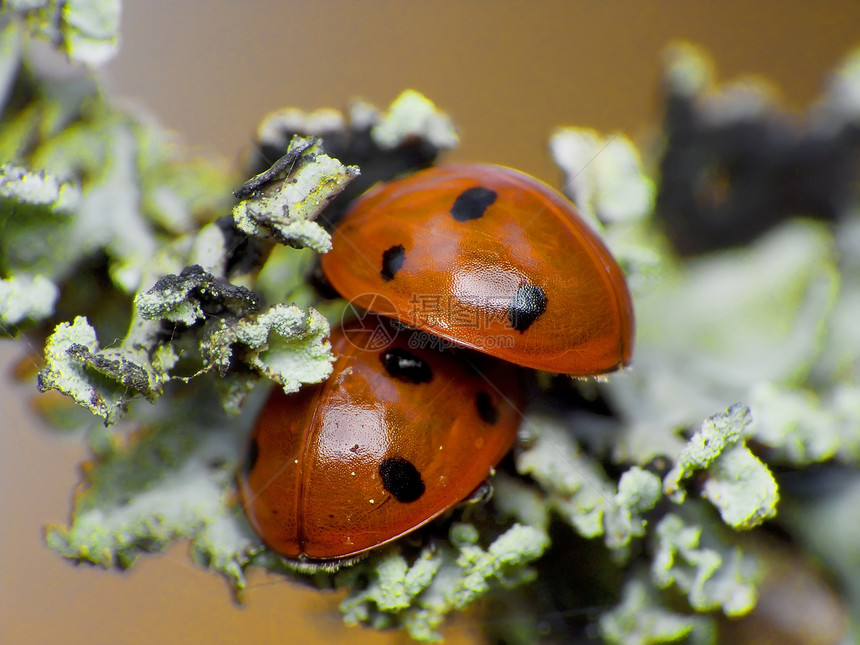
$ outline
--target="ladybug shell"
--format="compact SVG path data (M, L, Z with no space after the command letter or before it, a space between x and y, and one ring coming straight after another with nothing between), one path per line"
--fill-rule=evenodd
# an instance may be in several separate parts
M353 556L409 533L469 496L483 482L514 443L519 423L520 394L514 366L492 363L477 353L442 353L433 349L409 348L409 339L424 336L396 330L384 320L369 315L363 322L332 333L332 346L337 357L332 376L325 382L288 396L277 387L266 403L251 435L246 463L238 478L243 507L252 526L270 547L291 559L328 561ZM363 345L377 341L380 334L387 338L396 333L395 341L383 348L365 349Z
M371 189L347 211L333 235L333 250L321 258L323 271L334 288L345 298L381 314L374 306L386 302L373 294L383 295L394 304L397 319L459 344L528 367L583 376L613 371L629 362L633 346L634 322L632 303L622 271L596 233L578 215L573 205L548 186L516 170L490 165L451 165L431 168Z

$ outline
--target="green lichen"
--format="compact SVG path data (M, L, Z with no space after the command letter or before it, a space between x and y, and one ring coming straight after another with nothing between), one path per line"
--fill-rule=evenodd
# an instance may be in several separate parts
M489 596L532 584L518 599L536 603L598 571L612 598L595 622L608 642L714 642L718 637L713 611L735 617L749 612L757 599L760 570L750 548L765 520L776 522L828 566L860 616L856 579L856 477L821 504L786 490L772 466L843 466L852 475L860 458L860 394L856 374L860 349L860 224L853 192L837 225L791 219L746 246L681 260L650 217L660 185L652 166L626 137L567 127L553 136L551 151L565 175L564 188L620 260L635 296L638 336L633 368L596 384L534 378L539 397L526 417L512 466L499 466L492 505L453 510L445 522L427 527L428 541L394 543L339 571L317 570L316 582L349 590L341 606L346 622L405 629L415 640L437 640L446 617ZM0 169L0 322L51 328L40 386L56 388L112 425L129 409L126 433L93 425L86 434L94 456L86 465L69 527L48 527L47 544L66 558L128 568L141 554L160 551L177 539L190 539L194 562L222 573L238 591L250 565L292 577L307 569L268 551L235 504L233 480L246 434L271 380L289 392L326 378L332 368L325 312L339 318L343 304L322 303L304 279L317 253L330 249L330 235L314 220L359 172L324 153L356 138L385 158L416 142L437 152L457 145L453 122L422 95L408 90L386 110L354 101L347 117L334 110L279 110L264 120L258 139L286 156L231 195L240 181L210 159L191 159L164 133L111 106L91 78L43 79L28 64L28 30L49 38L74 60L96 64L116 47L117 1L15 1L0 18L0 157L7 162ZM667 70L669 89L717 113L733 93L717 94L706 58L688 47L674 48ZM826 133L857 121L857 54L831 80L814 127ZM738 104L752 120L777 109L774 95L760 89ZM553 562L545 563L551 537L571 535L591 549L588 563L565 543L552 545ZM534 615L524 628L503 636L533 643L540 628ZM555 578L537 578L539 567Z
M656 591L642 575L629 579L624 586L622 600L618 605L603 614L599 621L600 635L607 642L627 645L661 643L684 642L693 645L709 645L716 642L716 630L712 620L705 616L693 616L675 612L663 606Z
M383 149L394 149L409 140L422 139L439 149L448 149L455 148L459 142L454 126L450 118L436 107L434 103L420 93L413 90L406 90L397 97L388 110L371 128L371 136L375 143Z
M655 528L655 554L651 567L651 574L655 584L662 589L674 585L685 594L691 606L698 611L708 611L720 609L728 616L740 616L749 612L755 605L757 598L756 586L759 576L759 566L753 558L720 539L720 532L712 525L686 522L678 514L670 513L663 518Z
M258 540L246 523L237 520L237 510L229 501L234 474L248 422L248 418L230 419L205 405L196 397L181 404L159 405L150 416L156 423L135 433L123 441L112 435L103 443L98 457L86 465L84 485L76 497L72 523L69 527L49 526L45 534L48 545L66 558L93 563L105 567L129 567L143 554L162 551L176 539L189 538L197 561L227 576L239 588L245 583L243 571Z
M606 138L596 131L583 128L566 128L556 131L549 143L555 162L565 172L564 192L569 195L584 216L593 222L626 223L644 219L652 212L656 195L656 184L644 173L639 152L632 142L621 133Z
M754 411L754 422L749 432L756 440L773 449L773 459L797 465L811 464L832 458L843 443L837 423L837 415L828 407L823 407L813 392L807 390L781 387L768 383L762 383L753 390L750 402Z
M303 151L285 171L285 177L253 192L233 208L233 216L237 227L248 235L273 239L282 244L310 248L320 253L325 253L331 249L330 237L323 228L313 221L331 200L339 194L360 172L356 166L345 166L335 159L323 154L318 142L295 136L287 153L299 146Z
M529 475L537 481L547 497L545 502L581 535L587 538L603 537L607 547L616 552L616 557L623 559L632 539L643 535L647 525L641 514L652 508L662 495L659 479L651 473L635 467L625 473L619 481L617 489L595 460L585 454L570 435L568 428L549 417L527 417L524 424L529 434L525 447L517 455L517 471Z
M192 265L183 269L179 275L168 275L161 279L151 288L135 297L135 306L143 318L149 320L163 319L175 323L191 326L208 317L204 309L209 305L216 303L232 316L237 319L244 315L255 313L260 309L259 299L252 291L240 285L234 285L207 272L200 265Z
M704 422L699 430L695 433L676 459L674 467L664 478L664 490L677 502L684 502L685 492L680 486L680 482L697 471L708 467L727 447L735 444L741 439L743 428L750 423L750 414L748 409L738 404L722 415L716 416Z
M3 326L3 332L7 329L6 325L16 325L26 319L35 321L47 318L53 313L56 300L59 294L57 286L51 281L41 276L20 275L4 280L0 280L0 322Z
M62 180L58 177L43 171L31 172L23 168L9 164L0 165L0 197L10 201L4 201L4 211L11 211L13 215L19 208L25 204L36 207L40 206L47 207L54 212L68 213L76 206L80 196L80 191L75 183Z
M753 454L747 446L735 444L723 451L708 470L708 476L703 485L703 496L711 502L719 511L724 523L736 529L748 529L759 525L776 515L779 498L778 487L773 475L761 460Z
M736 405L723 414L708 418L693 436L678 456L673 467L665 477L663 483L664 492L676 503L682 503L687 495L681 482L702 470L707 471L702 494L717 507L726 523L735 528L751 528L774 516L779 498L777 484L769 470L743 443L744 430L750 423L750 410L744 406Z
M232 326L225 325L216 331L201 345L205 355L212 364L224 370L232 363L237 345L242 348L242 360L261 374L281 385L286 393L296 392L302 384L315 383L325 380L332 372L330 348L327 338L330 330L328 321L313 309L305 311L294 306L276 305L262 312L245 317Z
M73 61L98 66L110 60L118 50L120 11L120 0L66 0L62 2L55 0L8 0L7 9L22 13L34 34L46 39L57 46Z
M395 546L384 553L339 574L337 578L338 584L352 590L340 605L347 624L364 623L380 629L402 625L416 641L431 642L442 640L438 629L450 612L463 609L494 589L515 587L534 580L534 571L524 566L542 555L548 545L547 534L533 527L515 525L496 539L485 549L478 545L479 533L472 525L456 524L450 530L450 544L440 544L433 548L425 548L411 564ZM370 582L362 588L356 586L357 576L369 576Z
M114 423L123 415L129 402L137 395L152 396L159 388L159 377L141 364L128 360L117 351L100 350L95 331L84 317L77 317L73 323L60 323L48 340L45 350L46 366L39 375L39 390L44 391L56 389L70 396L78 403L104 419L106 424Z
M685 446L678 429L694 426L730 404L741 401L749 405L756 387L767 382L795 388L813 371L826 343L838 343L838 339L826 333L839 291L839 276L836 270L833 237L821 224L792 220L780 226L747 248L716 252L677 266L665 258L636 298L637 334L636 369L611 379L605 387L621 409L629 412L623 435L611 446L616 461L633 460L642 465L657 457L678 455Z

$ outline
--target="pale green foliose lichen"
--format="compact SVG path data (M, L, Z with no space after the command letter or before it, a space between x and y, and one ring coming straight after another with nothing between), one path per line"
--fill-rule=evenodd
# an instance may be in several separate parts
M329 376L332 372L330 346L328 339L330 328L327 319L311 308L306 311L293 306L279 304L259 313L246 316L233 325L225 324L201 344L205 354L215 366L226 370L234 356L234 346L241 345L243 352L243 361L263 375L281 385L286 393L296 392L302 384L320 382Z
M632 538L644 535L648 525L641 515L652 509L663 494L660 479L654 474L635 466L622 473L617 486L618 490L612 501L612 511L605 516L605 540L608 547L614 550L620 550L628 546Z
M646 218L653 210L656 193L655 183L643 171L639 152L632 142L621 133L607 138L593 130L584 128L565 128L557 131L550 140L550 148L556 163L565 173L564 192L571 197L582 215L595 225L599 222L618 223L632 222Z
M4 325L15 325L26 319L37 321L48 317L53 313L55 302L59 295L58 287L53 282L42 276L31 276L19 274L18 276L0 281L0 322Z
M68 279L80 264L103 253L109 258L109 271L114 284L130 295L137 290L152 258L168 240L160 236L150 219L159 213L145 198L141 182L157 191L161 185L153 166L141 167L142 147L149 145L150 135L123 115L107 113L91 122L77 121L41 144L33 153L29 162L35 167L44 168L45 188L54 192L49 177L86 177L84 184L72 179L62 179L52 211L57 216L66 216L52 221L46 218L15 219L14 210L10 216L7 231L8 247L5 260L11 266L43 274L57 280ZM222 199L212 183L204 187L201 182L197 188L208 194L209 206ZM164 164L172 162L171 153L164 149L158 162ZM30 173L30 187L35 186L39 175ZM201 173L186 173L187 179L203 178ZM205 209L208 205L200 201L198 206Z
M679 94L694 96L703 92L708 89L712 81L713 73L713 66L710 59L703 50L687 42L679 42L669 45L664 54L664 61L665 75L668 81Z
M485 549L478 545L479 533L472 525L454 524L450 532L450 544L439 544L434 548L426 547L411 565L395 546L371 561L343 571L337 578L339 585L353 588L340 605L347 623L364 623L380 628L403 626L416 641L430 642L442 640L438 630L446 615L455 610L465 608L494 588L510 588L532 581L535 574L525 565L540 557L548 546L547 534L536 528L516 524L500 536ZM370 575L370 582L361 590L353 586L358 575Z
M681 482L698 472L707 470L703 491L704 497L717 507L726 523L735 528L751 528L774 516L779 498L777 485L770 471L744 444L744 430L750 423L750 410L744 406L735 405L725 413L707 419L690 439L663 480L664 491L675 503L683 503L686 494Z
M644 534L646 525L641 513L652 509L662 494L657 476L637 467L626 472L619 482L618 491L596 461L584 453L571 436L568 428L550 417L527 416L523 424L528 435L524 448L518 452L516 461L518 473L530 475L537 481L547 496L546 503L585 538L603 537L607 546L623 559L631 540Z
M789 221L746 248L716 252L675 267L664 258L657 279L636 295L637 348L635 369L611 378L604 388L627 416L623 432L611 446L615 461L636 460L640 465L660 456L675 457L686 446L677 429L699 425L701 420L739 400L749 404L755 388L766 382L794 387L809 374L826 343L840 342L825 327L834 308L839 286L832 235L821 224L804 221Z
M674 585L685 594L692 607L698 611L708 611L720 609L728 616L740 616L749 612L754 606L757 599L756 585L759 577L759 566L751 556L745 554L737 547L720 541L719 532L714 532L715 527L708 524L688 523L677 514L671 513L662 518L655 528L655 554L651 567L651 574L655 584L662 589Z
M707 419L689 441L675 460L675 464L664 479L664 491L677 502L683 502L686 493L680 486L680 482L699 470L707 468L722 452L728 446L734 445L741 439L743 428L750 423L750 413L748 408L738 404L723 414Z
M70 527L49 526L45 535L49 546L65 557L108 567L129 567L142 554L160 551L173 541L182 538L190 538L195 559L228 577L237 588L244 584L243 570L259 540L246 523L237 519L238 510L230 501L233 478L249 421L248 417L231 419L195 399L182 404L158 405L155 412L159 424L139 430L126 441L119 441L114 434L102 447L101 453L86 469L86 485L75 498L75 510Z
M493 479L493 499L500 516L510 518L519 523L537 528L545 532L548 531L551 517L550 510L539 490L519 478L515 478L498 471Z
M68 241L90 251L103 246L113 261L110 267L114 282L128 293L134 293L139 286L144 266L155 253L159 245L151 225L139 209L140 193L137 184L139 180L136 157L137 147L132 131L119 125L115 131L106 135L113 140L108 152L109 160L101 175L101 181L88 187L77 210L77 221L82 224L80 235Z
M81 197L79 187L74 181L62 180L57 176L41 171L31 172L24 168L10 164L0 165L0 198L13 199L19 204L50 207L54 212L63 213L70 213L78 204ZM4 211L9 210L14 216L14 209L11 203L5 202L3 207Z
M45 355L47 365L39 374L39 387L42 391L56 389L70 396L78 403L88 408L108 424L116 422L123 414L130 400L137 396L152 398L159 393L163 382L162 376L152 369L145 352L132 349L100 349L95 331L84 317L77 317L73 323L62 323L57 326L46 344Z
M413 90L406 90L397 97L390 107L371 128L371 136L375 143L383 149L393 149L412 139L422 138L441 150L454 148L460 143L454 126L448 115L438 109L434 103L420 93Z
M244 399L257 383L258 379L243 371L234 372L232 368L239 362L281 385L287 393L295 392L303 384L320 382L330 374L332 358L327 338L330 330L327 319L311 308L301 309L293 305L276 304L260 312L260 300L257 294L242 286L233 284L206 271L198 265L191 265L178 274L163 276L149 291L138 293L135 301L136 309L142 319L152 321L164 320L189 326L198 326L199 348L205 363L198 375L215 368L220 376L217 383L224 408L234 414L239 412ZM207 243L218 247L217 232L210 229L203 229L207 236L215 239ZM192 246L192 256L197 257L203 252L199 243ZM206 312L217 302L220 313L217 317Z
M286 150L290 143L287 133L295 133L299 132L315 136L323 136L343 131L347 125L342 112L332 108L323 108L307 113L297 108L290 108L277 109L264 116L257 129L256 135L259 142L268 147L281 150Z
M693 645L709 645L716 642L716 630L711 617L688 615L671 611L663 606L656 591L642 575L630 579L624 586L621 602L610 610L602 614L599 620L600 635L608 643L628 645L637 644L684 642Z
M313 221L331 200L339 194L359 173L357 166L345 166L337 160L323 153L318 142L311 145L289 170L285 180L272 183L242 200L233 208L233 216L237 227L248 235L273 239L282 244L307 247L324 254L331 249L331 239L327 232ZM291 148L307 144L309 140L296 136L291 143Z
M813 392L797 388L779 387L771 383L761 383L751 391L750 403L754 412L754 421L749 430L749 435L773 449L773 458L796 465L815 463L832 458L843 443L838 429L836 412L829 406L822 406Z
M118 49L120 13L121 0L66 0L62 2L55 0L8 0L8 9L22 13L28 22L33 33L45 38L57 46L73 61L95 66L101 65L113 58Z
M608 137L589 128L559 128L550 139L550 151L564 178L561 190L575 205L580 215L597 231L625 272L632 292L651 290L653 283L660 280L662 258L659 252L662 242L648 224L648 218L654 208L657 190L655 181L646 171L639 152L635 145L621 132Z
M174 274L163 277L147 291L138 293L135 298L135 307L144 319L153 320L162 319L175 323L191 326L207 318L204 308L206 303L217 302L235 317L258 311L260 307L259 299L252 291L240 285L234 285L207 272L197 264L185 267L179 275Z
M745 444L734 444L722 451L708 470L708 475L703 485L703 496L711 502L719 511L724 523L736 529L748 529L759 525L776 516L779 497L778 487L773 475L765 465Z
M221 230L215 223L205 225L194 238L193 244L189 254L189 265L199 265L206 273L219 277L224 275L225 259L228 251L225 245L225 239Z
M19 70L22 48L22 33L14 20L4 20L0 17L0 111L2 111L13 87Z
M602 538L609 567L623 566L634 553L653 554L648 570L626 578L620 602L599 620L601 635L610 642L714 642L713 617L679 614L661 590L680 591L695 611L743 615L755 604L759 569L732 529L751 529L774 515L780 491L767 464L803 465L835 461L854 467L860 457L860 394L856 382L860 296L860 218L856 212L832 230L821 222L789 221L747 247L680 261L648 217L655 203L655 180L629 139L567 128L555 134L551 150L566 176L566 190L601 233L627 272L635 300L638 334L634 368L584 391L604 398L614 414L529 414L513 472L497 473L494 520L506 520L507 531L455 518L447 537L409 557L410 547L393 544L334 576L350 592L341 606L348 622L406 629L416 640L437 640L445 617L496 590L538 581L530 564L542 558L559 518L587 539ZM281 248L270 254L261 276L227 274L229 250L217 216L228 213L234 179L208 160L183 160L169 138L108 106L91 78L66 83L45 79L25 108L4 115L0 136L0 202L4 237L0 250L0 315L4 324L51 318L58 287L92 288L86 263L105 256L109 279L87 292L131 310L128 334L119 346L103 349L95 334L116 312L59 323L48 343L41 385L58 388L112 424L134 397L156 401L136 407L130 422L146 420L127 442L111 429L91 427L87 439L96 456L87 466L70 527L49 527L47 543L66 557L107 566L130 566L140 554L164 549L173 539L190 538L194 561L221 572L240 590L246 566L263 566L281 574L289 568L255 536L233 501L233 481L246 433L267 388L255 387L263 374L288 391L324 379L331 369L327 322L311 305L316 296L302 284L310 253ZM329 235L313 220L358 172L323 154L315 143L279 174L244 197L233 212L238 228L256 237L325 252ZM116 0L59 3L15 1L6 8L33 14L0 25L0 106L9 103L26 47L22 24L49 35L76 60L103 61L115 44ZM855 568L857 485L823 505L783 498L787 526L831 567L859 608ZM419 93L407 91L386 111L357 101L350 106L350 127L387 152L420 138L443 150L458 143L451 120ZM268 118L260 130L260 142L287 150L287 133L343 134L346 120L339 112L282 110ZM819 108L821 129L854 122L860 113L856 54L833 79L829 97ZM675 48L668 79L684 95L696 96L713 82L707 60L688 48ZM742 96L737 108L752 118L772 108L773 96L764 90ZM157 398L168 378L190 383L187 400ZM714 118L739 95L734 89L708 100ZM662 481L645 466L656 457L673 466ZM211 403L217 390L225 409L246 414L233 418ZM303 307L276 304L288 289ZM840 530L822 538L816 526L833 524ZM181 376L172 373L181 359L187 363ZM13 294L32 284L27 300ZM703 501L688 493L694 481ZM683 430L702 426L688 440ZM216 371L219 379L193 378ZM715 415L737 400L744 404Z

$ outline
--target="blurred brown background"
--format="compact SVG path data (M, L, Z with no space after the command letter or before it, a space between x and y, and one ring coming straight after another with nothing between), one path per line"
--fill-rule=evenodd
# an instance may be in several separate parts
M682 38L700 44L713 54L720 80L751 72L771 78L790 107L802 108L820 91L830 70L860 39L860 4L855 0L819 2L791 1L609 2L356 2L352 0L301 2L202 0L130 0L124 7L121 55L105 70L111 92L137 101L197 149L235 161L264 113L280 107L343 107L349 98L359 96L383 107L407 86L420 90L452 115L460 128L463 143L453 158L501 163L520 168L553 183L559 178L546 149L547 136L559 125L582 125L639 138L655 126L661 110L660 87L661 54L666 44ZM145 558L125 574L69 565L42 546L42 525L67 521L78 464L86 455L80 443L53 435L29 408L35 385L11 382L12 364L38 353L37 348L3 342L0 346L0 424L3 428L0 462L3 556L0 560L0 643L11 644L259 643L352 641L357 644L407 642L403 636L342 627L336 608L337 596L254 575L243 607L234 604L222 579L193 567L183 544L162 555ZM467 620L457 620L446 633L450 643L479 642L481 636Z

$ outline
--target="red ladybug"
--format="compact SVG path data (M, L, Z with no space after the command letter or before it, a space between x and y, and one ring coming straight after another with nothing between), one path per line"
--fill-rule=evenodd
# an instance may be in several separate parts
M466 351L472 360L426 348L410 348L410 340L423 336L402 330L388 346L367 349L364 345L390 339L396 329L383 319L372 316L332 334L332 348L337 357L332 375L326 382L287 396L278 388L272 392L251 435L246 462L238 478L241 497L248 520L269 547L292 559L330 561L353 556L395 539L418 528L469 496L483 481L513 445L519 422L518 408L522 403L514 366L502 363L486 367L487 358Z
M333 234L333 250L321 258L322 268L333 288L356 305L374 310L375 293L386 297L395 305L397 319L453 342L530 368L585 376L610 372L629 363L633 346L634 322L632 303L622 271L598 236L577 214L572 204L540 181L512 169L488 165L451 165L431 168L371 189L348 210Z

